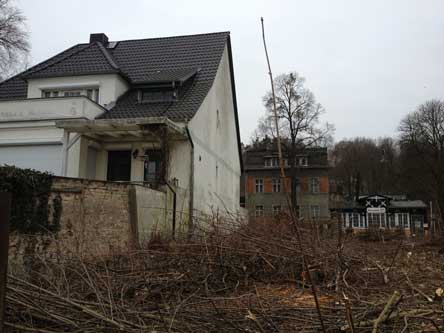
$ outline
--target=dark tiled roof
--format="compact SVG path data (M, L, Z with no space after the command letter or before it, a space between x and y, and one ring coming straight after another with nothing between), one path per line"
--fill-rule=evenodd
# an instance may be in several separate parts
M22 76L27 79L32 78L41 78L59 76L66 76L86 74L94 74L98 73L102 74L107 73L115 73L119 71L117 66L102 44L96 42L91 44L84 44L77 48L77 51L64 58L36 69L30 71Z
M86 44L78 44L60 53L49 59L34 66L23 72L0 83L0 99L23 99L27 97L27 83L24 78L24 76L31 73L39 70L66 58L82 49Z
M182 80L190 77L199 69L186 87L178 101L167 103L137 103L137 92L133 89L122 96L113 108L101 116L101 118L128 118L158 116L163 115L175 120L191 119L205 98L213 82L226 44L229 37L229 32L159 38L120 41L112 48L107 48L100 43L78 44L67 50L0 84L0 99L9 99L26 98L27 92L27 85L24 79L46 77L79 75L105 73L120 73L133 85L158 81L173 80Z
M144 77L133 83L139 83L141 84L146 83L151 84L155 83L176 82L182 83L184 82L197 73L201 69L197 68L183 68L179 69L159 70L148 74Z

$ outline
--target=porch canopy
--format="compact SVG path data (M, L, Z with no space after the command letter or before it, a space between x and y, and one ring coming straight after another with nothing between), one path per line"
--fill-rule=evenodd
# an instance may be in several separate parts
M102 119L90 120L86 119L68 120L56 121L56 127L64 129L62 169L64 175L66 176L68 151L73 144L82 136L87 138L100 144L105 143L117 143L154 140L160 142L164 141L179 140L184 140L188 139L187 133L185 127L179 125L166 117L151 117L149 118L111 119ZM74 137L70 137L70 133L75 133Z

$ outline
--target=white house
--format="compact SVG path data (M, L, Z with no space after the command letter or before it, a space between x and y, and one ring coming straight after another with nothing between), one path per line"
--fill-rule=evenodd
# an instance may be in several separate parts
M89 43L78 44L0 84L0 163L52 172L56 175L110 181L129 181L178 194L180 209L208 213L220 209L236 212L239 208L239 182L241 171L240 139L230 39L229 32L110 42L104 33L91 34Z

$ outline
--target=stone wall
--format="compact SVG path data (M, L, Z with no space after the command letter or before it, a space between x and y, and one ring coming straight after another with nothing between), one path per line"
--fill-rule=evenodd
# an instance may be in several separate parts
M58 257L62 255L67 258L74 256L82 257L96 255L108 254L132 247L137 245L136 230L131 222L129 198L128 193L131 185L87 180L55 177L53 183L51 196L60 196L62 200L62 211L60 221L61 229L56 234L34 235L10 234L9 258L13 262L25 262L28 255L37 254L47 257Z

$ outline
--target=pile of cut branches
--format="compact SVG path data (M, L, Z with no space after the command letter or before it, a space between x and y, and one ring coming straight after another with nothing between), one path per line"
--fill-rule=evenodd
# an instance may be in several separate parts
M237 225L231 231L217 232L205 229L205 237L185 242L159 242L148 244L141 249L86 261L79 258L65 258L56 262L36 257L32 268L25 274L10 274L7 289L6 327L11 331L30 332L288 332L322 332L313 297L304 276L299 248L288 222L275 220L261 223ZM308 225L301 229L305 255L310 264L312 279L317 287L322 318L327 331L370 332L440 332L444 330L444 308L438 292L444 283L443 257L433 248L425 246L421 242L395 241L381 243L363 242L352 237L342 239L339 246L336 238L319 239Z

